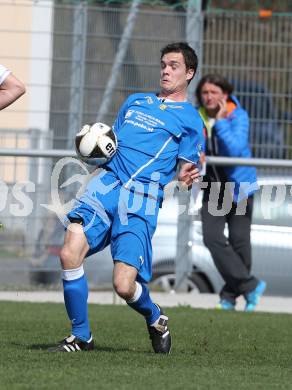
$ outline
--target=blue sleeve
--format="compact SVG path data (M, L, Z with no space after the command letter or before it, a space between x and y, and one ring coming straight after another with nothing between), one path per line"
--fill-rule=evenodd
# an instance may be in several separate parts
M245 110L241 109L237 109L229 117L225 119L221 119L216 122L214 129L215 129L218 142L219 154L224 156L239 157L241 156L243 151L249 146L249 119L247 114Z
M179 148L178 158L183 160L187 162L191 162L197 164L200 159L200 155L202 151L204 146L203 125L201 118L197 118L194 122L193 128L189 128L184 131L181 137Z

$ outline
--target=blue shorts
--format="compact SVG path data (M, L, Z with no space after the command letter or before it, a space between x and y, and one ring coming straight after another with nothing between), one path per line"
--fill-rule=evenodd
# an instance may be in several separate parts
M156 229L159 206L159 202L146 196L132 192L124 188L112 172L103 173L96 176L89 182L84 193L76 203L75 207L68 215L69 221L82 220L84 232L86 236L90 249L87 255L88 256L100 251L110 244L112 256L115 261L120 261L135 267L138 271L137 280L147 284L152 276L152 245L151 240Z

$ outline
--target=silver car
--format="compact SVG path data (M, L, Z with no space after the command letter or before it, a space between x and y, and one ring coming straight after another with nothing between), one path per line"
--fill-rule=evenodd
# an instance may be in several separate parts
M259 188L254 197L254 206L251 232L252 254L253 263L252 272L255 276L267 282L266 294L292 296L292 187L292 177L269 176L260 178L258 182ZM154 256L153 261L153 285L165 291L171 291L176 287L175 278L178 272L185 275L184 289L189 292L213 292L218 293L223 285L223 281L214 264L210 253L203 243L200 215L201 193L189 208L194 215L186 217L191 222L190 239L177 243L177 229L178 199L173 197L165 201L159 216L159 223L153 241ZM177 248L180 244L185 246L185 255L188 259L178 258L175 266ZM228 235L227 226L225 234ZM183 263L181 267L179 262Z

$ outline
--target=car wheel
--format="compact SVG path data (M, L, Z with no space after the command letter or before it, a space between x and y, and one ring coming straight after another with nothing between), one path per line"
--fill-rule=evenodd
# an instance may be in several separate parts
M186 292L191 293L202 293L211 292L210 288L206 281L203 278L203 277L196 273L194 273L187 278L186 284L184 288ZM156 288L165 292L169 292L174 291L175 287L175 273L168 273L170 274L158 275L154 275L151 284L154 288Z

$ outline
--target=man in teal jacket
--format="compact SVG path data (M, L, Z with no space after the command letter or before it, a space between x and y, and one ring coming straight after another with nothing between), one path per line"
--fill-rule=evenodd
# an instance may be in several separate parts
M220 301L218 308L226 310L234 310L236 303L236 298L242 294L246 301L245 311L253 311L265 289L266 283L251 275L251 248L250 237L253 202L253 194L257 189L256 169L254 167L242 166L221 167L208 165L205 180L207 186L204 190L202 212L203 239L213 258L215 264L225 282L220 294ZM200 81L196 90L196 96L200 107L199 112L204 122L206 131L206 145L205 149L206 155L233 157L252 157L249 145L249 118L247 113L240 105L238 101L232 94L233 87L226 79L219 75L206 75ZM225 223L228 223L228 238L224 235Z

